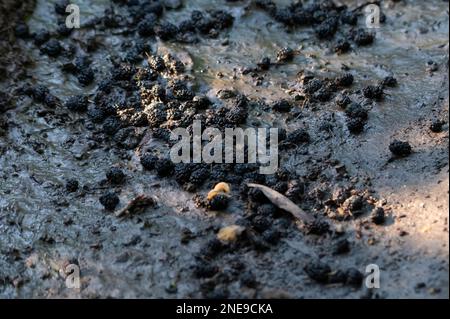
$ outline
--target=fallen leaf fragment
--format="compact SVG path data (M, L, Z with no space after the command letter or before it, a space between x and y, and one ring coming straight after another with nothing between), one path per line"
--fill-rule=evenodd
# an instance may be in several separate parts
M133 199L122 209L116 212L115 215L117 217L132 215L141 213L142 212L149 206L153 206L155 204L155 200L151 197L146 195L139 195Z
M251 183L246 184L250 187L256 188L262 191L265 196L276 206L290 213L297 219L305 223L310 223L314 222L314 218L306 213L299 207L289 199L285 196L274 190L266 186L258 184Z

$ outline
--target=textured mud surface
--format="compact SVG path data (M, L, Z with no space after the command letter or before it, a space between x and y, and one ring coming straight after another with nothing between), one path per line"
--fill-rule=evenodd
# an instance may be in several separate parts
M127 1L75 1L80 7L82 28L70 32L59 26L64 13L54 1L36 1L16 10L6 2L8 12L17 11L12 26L2 22L8 38L2 38L2 76L0 100L0 296L4 298L101 298L112 297L151 298L212 297L301 298L448 298L448 1L381 1L383 21L379 29L367 29L359 1L325 2L314 8L309 2L283 10L291 2L278 0L275 8L267 1L188 1L178 8L177 2ZM262 177L252 165L214 165L174 166L164 161L169 145L166 129L190 125L195 118L215 127L278 127L286 132L280 146L280 170L275 174ZM259 193L245 188L246 182L260 182L286 195L317 221L307 227L271 204ZM210 190L221 181L232 186L227 208L216 212L202 203ZM78 264L81 271L81 289L70 289L65 287L64 270L68 264ZM362 282L368 264L377 264L381 271L381 288L369 290ZM118 216L127 204L141 194L147 196L146 206ZM231 225L240 230L235 242L218 241L228 237L218 230ZM221 207L220 198L208 206ZM138 2L152 4L144 8Z

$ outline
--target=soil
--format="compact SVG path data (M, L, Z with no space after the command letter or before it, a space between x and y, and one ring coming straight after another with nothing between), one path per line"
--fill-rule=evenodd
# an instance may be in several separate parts
M7 298L346 298L448 298L449 259L448 238L448 1L381 1L382 21L379 29L366 29L362 1L306 1L302 2L254 0L230 1L221 0L165 1L75 1L81 10L81 29L65 30L64 1L29 1L2 1L0 54L0 297ZM272 175L260 175L256 164L174 164L169 158L170 130L180 126L191 130L194 119L223 131L227 127L279 127L279 169ZM263 184L284 195L315 219L305 224L273 205L260 190L246 186L249 182ZM66 288L66 265L78 264L81 274L81 289ZM377 264L381 273L380 288L370 289L364 284L367 265ZM240 230L226 241L217 239L220 229ZM220 190L210 193L222 181Z

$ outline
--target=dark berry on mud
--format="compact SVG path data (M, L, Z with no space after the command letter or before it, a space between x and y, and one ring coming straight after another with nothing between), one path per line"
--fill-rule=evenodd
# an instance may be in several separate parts
M42 85L37 85L31 89L31 92L33 97L36 102L44 102L45 98L49 93L49 89L46 87Z
M343 284L346 283L347 279L347 273L341 270L335 270L337 271L332 271L328 276L328 283L333 284L339 283Z
M136 68L132 65L125 63L123 63L118 66L114 67L112 70L112 78L119 81L129 81L133 77L136 72Z
M193 169L193 166L187 163L179 163L175 165L174 172L174 177L176 181L180 184L184 184L188 182L189 182L190 177Z
M107 115L102 109L97 107L92 107L94 108L90 108L87 112L88 117L95 123L101 123L107 116Z
M167 113L163 110L158 108L153 108L147 112L147 117L148 123L150 127L154 127L156 128L166 121L167 117Z
M435 120L431 123L430 128L430 130L435 133L439 133L442 132L443 128L443 124L444 126L445 122L440 120Z
M194 93L184 82L180 81L175 81L171 83L170 82L170 87L175 98L181 101L185 101L192 100L194 96Z
M348 118L352 118L352 119L356 118L364 120L366 120L368 116L368 114L367 110L363 108L360 104L356 103L352 103L346 108L345 113Z
M164 22L157 26L156 26L154 30L156 35L162 40L164 41L169 40L174 38L178 32L178 27L173 24L168 22Z
M164 158L158 160L155 165L156 173L157 171L158 176L164 177L168 176L172 174L174 168L174 164L173 163L170 159L166 158Z
M93 82L94 78L94 71L90 68L86 68L79 72L77 75L78 82L83 86L87 86Z
M15 36L19 38L28 38L30 35L28 25L24 23L20 23L16 25L15 30Z
M307 275L312 279L320 283L327 283L328 281L331 270L330 266L326 264L319 261L315 261L308 264L304 267L304 269Z
M305 189L304 183L300 182L296 180L291 180L293 181L289 181L287 190L285 193L286 197L287 197L292 200L298 200L300 197L304 192L304 187Z
M46 42L50 39L50 34L48 31L44 30L41 30L34 34L34 41L35 45L40 46Z
M315 27L315 32L316 36L320 39L329 39L333 37L337 30L338 22L336 18L332 17L325 20Z
M54 5L55 12L60 15L66 15L66 9L69 4L70 4L69 0L58 0Z
M375 37L373 33L368 32L363 29L359 29L354 33L353 38L354 41L357 45L362 46L368 45L372 43L373 43Z
M412 150L411 146L408 142L396 140L390 143L389 148L389 149L393 155L400 157L405 157L411 154Z
M384 87L396 87L398 83L397 82L396 78L395 78L392 76L387 76L381 81L381 85Z
M236 125L245 123L248 115L247 109L240 107L234 106L229 110L227 111L226 116L226 120L228 123Z
M298 145L304 143L309 143L310 139L310 137L308 133L305 129L298 129L288 134L286 139L284 142L295 145Z
M240 283L244 286L251 288L255 288L257 285L257 281L255 276L252 272L248 271L245 271L241 274L240 279Z
M358 195L353 195L351 196L345 200L342 206L344 209L345 210L349 212L353 215L357 215L359 212L363 207L364 202L362 197Z
M282 63L292 61L295 55L295 51L290 48L287 47L282 49L277 52L277 61Z
M65 37L69 36L72 33L73 29L74 28L68 28L65 23L66 22L62 22L58 24L56 31L60 36Z
M75 179L69 179L66 183L66 188L67 192L76 192L78 190L79 186L79 182Z
M79 112L83 112L87 110L88 106L88 98L85 96L79 95L75 95L77 96L72 96L68 98L68 99L65 103L65 107L72 111Z
M212 257L218 254L223 251L226 247L225 246L219 239L215 238L208 240L205 245L201 248L200 253L200 254L205 256L206 257Z
M382 99L383 95L383 88L380 86L374 86L370 85L364 88L363 89L363 93L366 98L378 100Z
M347 279L346 280L346 284L357 287L359 287L362 283L364 277L362 273L358 270L355 268L350 268L346 270L346 275Z
M340 107L345 109L347 105L349 105L351 103L351 99L347 96L349 95L342 94L338 94L340 95L336 96L335 101L336 105Z
M41 48L41 52L51 57L57 57L61 53L63 49L59 41L55 39L51 39L45 43Z
M333 254L337 255L344 254L350 251L350 245L347 239L339 239L334 245L333 250Z
M274 229L268 229L262 233L262 238L267 242L270 244L275 245L279 242L281 235L279 231Z
M118 205L120 201L118 196L113 192L107 192L106 194L102 195L99 199L100 203L108 210L114 210L117 205Z
M209 262L203 261L199 261L196 265L194 269L194 275L198 278L209 278L213 276L217 273L219 269L215 266L210 264Z
M106 172L106 176L109 182L113 184L123 184L125 181L126 177L122 170L121 169L116 167L112 167Z
M266 197L262 191L256 188L249 188L247 194L249 199L254 202L261 203L267 203L268 201L267 197Z
M208 209L213 210L219 210L217 211L223 210L227 208L229 203L229 198L227 195L219 193L214 196L209 200L208 199L207 205Z
M220 30L231 27L232 26L234 21L234 17L230 14L222 10L217 10L212 12L211 13L211 17L213 18L216 29L217 28Z
M351 48L350 44L348 41L344 40L339 40L335 43L334 47L334 51L339 54L343 54L348 52Z
M195 96L192 100L193 104L195 107L195 108L200 110L202 109L206 109L211 105L211 101L205 96Z
M260 62L257 63L257 66L262 70L268 70L270 68L271 64L271 59L268 57L263 57Z
M275 111L282 112L289 112L291 109L291 104L286 100L282 99L282 100L275 101L272 105L272 109Z
M332 95L331 91L327 88L325 87L323 87L314 93L314 99L322 102L326 102L330 100L332 96Z
M305 229L308 234L321 235L322 235L328 232L329 230L329 224L326 222L322 220L314 220L313 222L307 223L305 225Z
M321 80L317 79L310 79L304 86L304 92L308 94L312 94L319 90L323 86L323 82Z
M337 86L344 87L348 87L352 85L354 80L354 78L352 74L350 73L346 73L341 76L340 76L335 79L335 83Z
M340 16L340 19L342 23L350 25L356 25L357 23L358 17L357 13L347 10L343 10Z
M49 93L45 95L43 103L47 106L51 108L54 108L60 105L61 103L60 99L53 95L54 94Z
M377 207L373 209L370 215L370 218L373 223L377 225L379 225L384 224L385 220L385 212L383 208L381 207Z
M141 165L147 170L153 170L155 167L158 160L159 159L155 156L151 154L145 154L141 156L140 161Z
M137 25L138 34L143 37L147 37L153 35L154 33L154 29L156 21L156 16L152 14L147 16Z
M200 186L208 177L210 173L209 170L203 167L192 172L189 179L189 182L193 184L193 185Z
M254 229L258 232L261 233L268 229L271 225L272 224L272 220L266 216L260 215L256 215L252 216L251 224Z
M366 123L366 121L361 118L349 118L346 120L346 124L348 129L350 133L354 134L358 134L362 132Z
M113 135L119 130L121 126L121 122L115 117L111 116L106 119L103 124L103 130L105 134L109 135Z

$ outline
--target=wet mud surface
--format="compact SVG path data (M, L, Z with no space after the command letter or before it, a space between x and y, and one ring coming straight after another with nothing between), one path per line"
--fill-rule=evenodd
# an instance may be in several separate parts
M381 1L382 21L379 29L367 29L361 1L299 3L260 1L75 1L81 12L81 28L70 31L60 25L64 18L63 2L38 0L19 10L13 24L6 27L8 39L2 38L3 79L0 83L0 297L9 298L448 298L448 1ZM276 127L280 129L279 171L271 175L258 175L258 166L241 164L174 164L166 159L172 142L167 139L168 129L191 126L193 120L200 120L205 127ZM245 185L254 182L268 186L291 199L315 221L306 224L271 204L262 193ZM80 266L81 289L67 289L64 268L71 263ZM369 289L363 284L368 264L377 264L381 272L380 289Z

